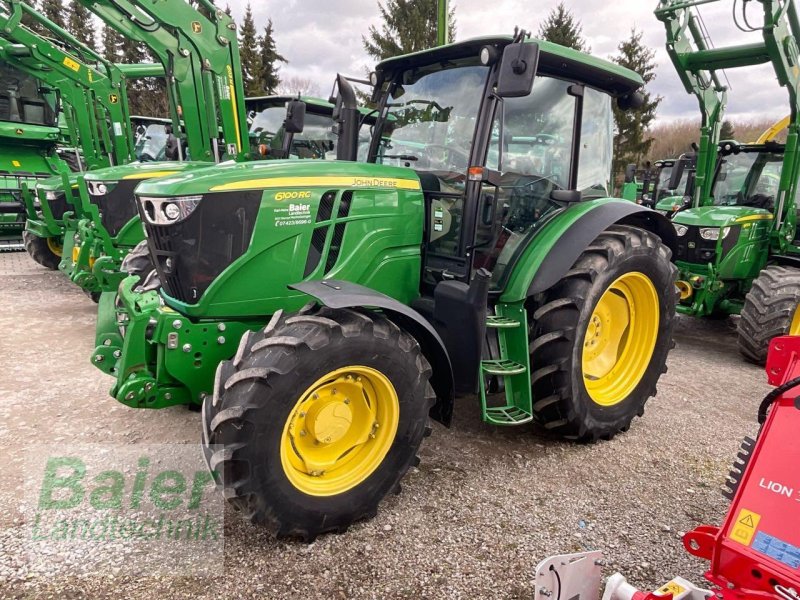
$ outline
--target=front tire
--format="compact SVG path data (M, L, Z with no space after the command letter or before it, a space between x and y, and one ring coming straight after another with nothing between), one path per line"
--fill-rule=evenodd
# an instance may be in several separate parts
M791 267L777 266L768 266L762 270L754 281L750 290L746 295L745 302L740 314L737 345L740 353L747 360L759 365L764 365L766 361L770 340L781 335L800 335L800 270Z
M264 330L244 335L234 360L221 363L217 371L214 397L203 402L203 442L210 468L221 474L225 498L250 521L266 525L278 537L290 536L310 540L328 531L344 532L351 523L376 515L378 503L388 492L399 489L399 481L418 461L416 453L427 431L428 413L435 399L429 380L432 370L415 340L383 315L367 310L335 310L323 307L286 317L279 312Z
M638 228L617 225L600 234L581 255L561 281L538 297L529 307L530 343L534 413L544 427L561 436L581 441L609 439L617 433L628 429L633 418L643 414L645 401L656 393L656 382L665 371L675 320L677 270L670 260L671 252L656 235Z
M61 259L61 251L62 247L60 241L55 238L43 238L35 235L27 231L22 231L23 242L26 250L33 260L39 264L51 270L57 270Z

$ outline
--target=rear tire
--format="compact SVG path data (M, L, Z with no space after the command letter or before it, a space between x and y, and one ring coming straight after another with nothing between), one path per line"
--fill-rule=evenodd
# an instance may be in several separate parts
M737 345L740 353L747 360L759 365L765 365L770 341L775 337L789 334L796 335L800 334L800 322L792 323L800 320L800 316L797 312L800 301L800 270L791 267L777 266L768 266L762 270L754 281L750 290L745 297L745 302L740 314Z
M56 246L54 242L55 238L43 238L35 235L25 230L22 235L25 248L28 253L35 262L51 270L57 270L61 259L61 255L53 251L55 247L60 248L60 243Z
M638 228L617 225L601 233L581 255L561 281L542 294L528 307L530 327L529 342L531 351L533 408L538 421L555 434L580 441L608 440L617 433L628 429L633 418L643 414L645 401L656 393L656 385L666 366L675 320L677 270L670 260L671 252L656 235ZM594 383L584 375L585 345L593 341L596 324L606 323L594 313L601 300L612 294L611 306L625 298L616 286L630 278L634 287L639 286L647 293L643 296L647 301L638 305L628 303L625 330L617 340L616 364L624 364L619 359L630 345L629 334L641 330L646 349L653 348L648 362L645 351L629 355L641 364L625 377L627 384L616 389L612 372L609 376L615 395L596 401L586 385ZM655 298L659 305L648 314L649 300ZM657 313L658 323L653 322Z
M213 398L206 398L203 407L203 443L210 468L221 474L225 498L249 521L265 525L278 537L292 536L310 541L323 532L344 532L351 523L376 515L379 502L389 491L399 491L399 481L418 460L416 453L427 429L428 413L435 399L429 380L432 370L415 339L380 314L366 310L335 310L322 307L287 316L277 313L265 329L244 335L235 358L218 366ZM356 374L373 373L389 382L396 396L368 393L371 375L365 375L361 395L353 393L351 371ZM330 450L334 463L318 472L312 462ZM365 439L340 455L337 444L349 442L351 434ZM374 425L359 406L372 406L378 426ZM393 421L385 417L393 406L397 407ZM363 438L365 425L372 432ZM330 417L319 417L326 410Z

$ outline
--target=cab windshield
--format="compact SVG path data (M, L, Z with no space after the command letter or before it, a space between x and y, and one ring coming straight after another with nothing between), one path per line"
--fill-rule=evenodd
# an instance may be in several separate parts
M778 193L783 157L781 153L765 152L743 152L721 157L713 188L714 206L744 206L773 210Z
M387 116L379 124L381 139L375 159L376 163L410 167L416 170L434 173L443 180L463 179L468 165L479 108L489 68L479 64L476 56L448 62L445 66L440 63L412 68L399 74L390 88Z
M657 189L657 200L660 200L666 197L676 195L683 195L683 193L686 189L689 175L689 169L684 169L682 176L677 188L673 189L670 189L669 184L672 174L673 166L669 165L661 168L658 175L656 191Z
M154 123L144 127L138 132L134 151L137 160L145 162L148 161L158 161L165 160L167 140L168 136L167 131L167 124Z
M0 121L57 127L57 114L41 90L39 80L4 63L0 63Z
M336 136L333 132L333 122L331 116L316 114L307 112L305 116L303 133L295 134L290 152L290 158L312 159L329 158L336 158L332 154L335 149ZM283 126L286 115L286 108L284 104L263 109L254 115L249 130L252 152L257 155L259 145L265 145L274 151L281 150L285 133Z

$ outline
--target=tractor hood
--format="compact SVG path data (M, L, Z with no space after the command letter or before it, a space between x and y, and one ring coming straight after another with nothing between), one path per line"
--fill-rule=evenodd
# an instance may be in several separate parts
M195 161L157 161L153 162L149 161L140 163L137 162L94 170L85 173L84 176L87 181L113 181L146 179L169 176L186 171L212 167L214 163Z
M305 161L278 160L239 164L231 163L221 164L211 169L180 174L144 182L136 189L139 196L190 196L218 192L296 188L394 188L408 190L420 190L420 181L416 173L408 168L342 161Z
M704 206L685 210L677 213L672 219L674 223L687 226L710 227L723 227L745 222L760 220L769 220L774 217L769 211L743 206Z
M668 196L663 198L658 202L656 206L656 210L661 211L672 212L683 206L685 196L677 195L672 196Z
M37 191L41 190L45 192L50 191L59 191L63 189L63 178L58 174L57 176L53 176L40 180L36 184ZM72 173L67 176L71 187L76 188L77 186L77 178L82 173Z

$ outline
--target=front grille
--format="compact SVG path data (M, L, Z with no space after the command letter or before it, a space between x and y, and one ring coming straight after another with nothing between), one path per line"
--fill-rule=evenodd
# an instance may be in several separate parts
M97 206L100 212L101 223L111 237L116 236L129 221L136 216L137 212L134 190L141 180L137 179L129 179L116 182L104 182L109 191L105 194L89 195L91 202Z
M63 219L63 217L67 209L66 193L62 191L58 191L54 199L47 201L54 219L59 220Z
M254 190L243 192L226 192L205 195L187 218L172 224L162 225L153 224L146 216L145 198L137 203L145 228L151 253L155 259L157 272L167 294L175 299L194 305L215 279L248 249L254 228L262 192Z
M700 227L688 226L686 234L677 238L677 249L674 259L695 264L706 264L710 262L714 262L717 242L703 239L700 235Z

